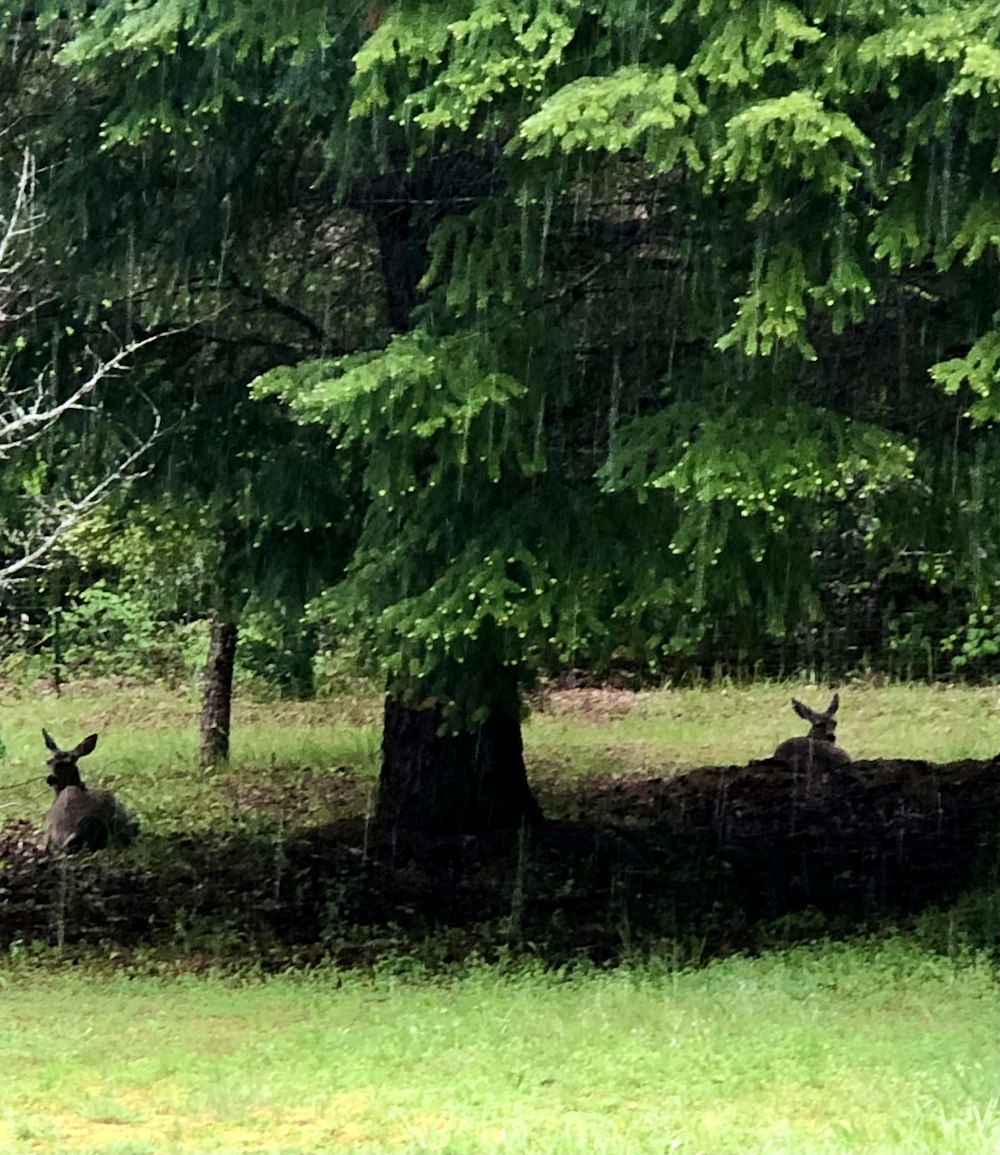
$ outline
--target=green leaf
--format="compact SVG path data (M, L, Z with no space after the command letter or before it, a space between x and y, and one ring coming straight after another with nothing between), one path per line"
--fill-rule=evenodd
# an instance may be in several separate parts
M585 77L565 85L545 100L521 125L520 136L526 157L548 156L556 152L569 153L578 150L613 154L637 150L652 167L662 171L671 170L682 153L694 170L704 167L688 128L700 105L695 88L672 67L654 68L630 64L604 77Z
M728 120L725 141L712 158L711 178L718 183L747 183L757 188L757 199L750 212L751 218L780 208L786 194L784 181L772 183L775 177L808 181L814 194L820 192L841 198L852 192L871 165L874 145L847 114L826 108L821 98L813 92L801 90L756 102Z
M816 352L804 332L808 311L808 300L818 291L809 283L802 248L781 240L764 252L761 246L749 290L738 299L737 317L729 331L715 342L719 350L738 348L748 357L767 356L784 344L795 348L806 360L816 360Z

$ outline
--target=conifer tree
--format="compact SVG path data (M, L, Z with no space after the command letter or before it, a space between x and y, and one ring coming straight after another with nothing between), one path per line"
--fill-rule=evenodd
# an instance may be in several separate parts
M137 253L156 288L142 304L147 324L176 319L182 298L221 305L224 292L281 307L226 337L268 344L267 365L240 362L261 405L274 400L321 438L359 491L359 524L346 569L315 608L358 639L369 666L388 682L381 819L449 832L509 824L534 816L520 752L520 692L540 667L633 655L650 664L723 635L750 652L817 617L831 559L884 572L997 613L998 487L985 484L1000 458L1000 294L996 134L1000 73L993 6L981 0L676 2L661 9L606 0L408 0L365 7L303 3L288 9L253 3L225 13L173 0L134 7L110 0L85 8L35 8L32 19L58 49L55 85L84 85L92 102L69 101L46 128L50 141L78 141L52 192L67 230L87 220L91 302L111 284L120 302ZM381 284L354 297L349 340L331 340L327 317L269 283L267 234L314 210L329 228L349 222ZM336 269L313 287L347 282Z

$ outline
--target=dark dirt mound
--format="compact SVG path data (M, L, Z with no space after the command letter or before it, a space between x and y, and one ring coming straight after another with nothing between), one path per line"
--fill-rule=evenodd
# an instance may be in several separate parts
M696 937L711 944L743 945L756 921L810 908L831 919L872 920L947 901L969 886L996 884L1000 876L1000 759L939 764L915 761L856 762L828 773L804 774L775 761L697 769L672 778L600 778L573 787L573 808L585 821L549 821L532 830L434 841L403 831L376 833L363 819L262 833L259 828L159 837L145 834L134 849L65 859L46 856L35 845L38 832L23 821L0 830L0 941L172 943L182 948L260 953L277 959L329 952L350 962L431 939L488 955L502 945L518 944L557 960L582 953L605 960L650 944Z
M669 780L622 780L600 784L596 809L621 828L639 827L686 840L698 836L732 871L734 892L750 915L781 913L808 905L830 911L912 910L925 903L944 899L974 882L996 877L1000 858L1000 758L939 764L916 760L858 761L831 771L797 772L782 762L764 760L741 766L699 768Z

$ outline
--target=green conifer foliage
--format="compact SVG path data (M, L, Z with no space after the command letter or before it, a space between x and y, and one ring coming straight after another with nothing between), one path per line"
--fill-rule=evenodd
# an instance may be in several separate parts
M1000 241L997 192L1000 67L994 5L983 0L752 0L680 0L665 7L608 0L448 0L220 9L173 0L136 7L116 1L79 8L43 5L37 13L38 71L53 94L80 84L88 99L61 105L39 134L65 163L54 170L52 202L60 237L86 235L85 299L136 303L123 286L141 268L150 288L139 310L150 324L221 306L225 338L268 353L240 360L235 379L318 434L359 496L360 528L318 609L360 638L365 656L410 706L432 699L445 725L462 732L511 705L509 677L523 686L540 665L608 662L616 652L654 662L723 634L751 655L817 617L833 585L858 593L883 577L979 615L997 608L998 487L984 484L1000 459ZM360 254L351 271L319 262L290 224L313 212L352 231ZM270 230L316 275L279 294ZM339 330L307 303L334 287L352 322ZM238 296L257 303L269 318L228 311Z

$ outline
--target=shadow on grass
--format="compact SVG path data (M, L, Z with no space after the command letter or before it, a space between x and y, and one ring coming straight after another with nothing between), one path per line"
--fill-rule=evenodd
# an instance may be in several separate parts
M12 823L0 831L0 945L40 943L69 950L100 945L118 953L160 947L188 956L278 967L332 957L346 965L368 965L383 957L413 954L430 965L528 952L556 966L583 958L601 963L665 952L682 963L783 941L846 933L910 918L979 886L987 897L965 931L975 945L993 946L998 938L996 893L1000 879L1000 761L937 764L903 760L853 763L831 774L804 775L773 761L698 769L674 778L604 778L543 799L549 813L577 814L526 830L432 841L407 831L376 833L364 819L347 819L323 826L274 822L265 811L248 812L245 825L163 836L145 834L133 848L68 859L42 854L29 823Z

